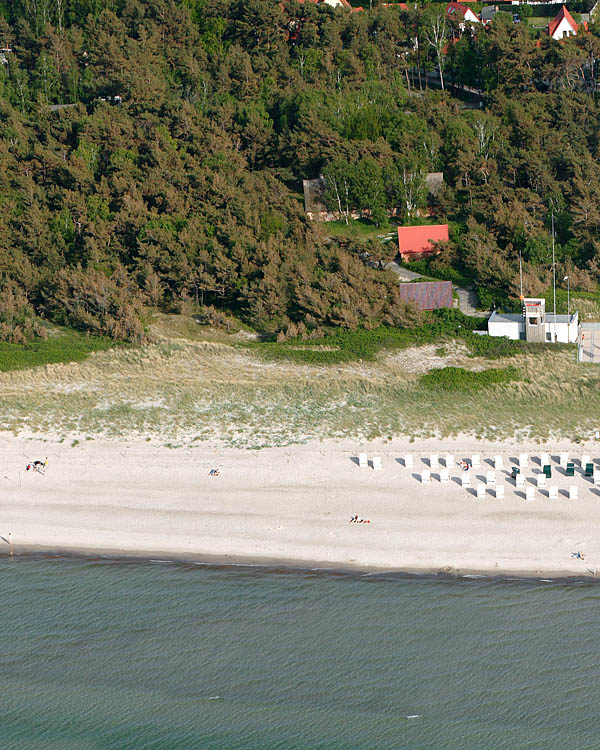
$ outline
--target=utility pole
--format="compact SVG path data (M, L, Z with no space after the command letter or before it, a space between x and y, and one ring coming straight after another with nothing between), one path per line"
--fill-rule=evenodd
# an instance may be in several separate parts
M553 275L553 307L554 311L553 318L553 343L556 343L556 276L555 253L555 242L554 219L554 213L552 210L552 253Z
M522 301L523 297L523 278L522 257L522 253L520 249L519 254L520 276L520 298Z

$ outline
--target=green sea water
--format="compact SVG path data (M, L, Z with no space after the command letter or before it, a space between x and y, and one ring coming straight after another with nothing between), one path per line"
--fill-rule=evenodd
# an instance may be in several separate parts
M189 564L90 560L20 558L1 560L0 739L3 748L46 749L146 748L171 750L195 748L294 749L469 749L496 748L535 750L600 748L599 685L600 586L586 583L419 579L397 576L369 576L246 568L214 568Z

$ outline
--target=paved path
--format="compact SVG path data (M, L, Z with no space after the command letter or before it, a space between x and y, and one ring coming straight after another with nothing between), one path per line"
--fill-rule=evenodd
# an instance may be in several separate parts
M391 271L399 276L399 280L404 282L408 281L412 281L419 278L422 278L422 274L412 271L402 267L394 261L385 264L385 270Z
M471 289L467 289L455 287L459 298L459 308L463 314L470 316L478 316L477 307L478 298L475 292Z

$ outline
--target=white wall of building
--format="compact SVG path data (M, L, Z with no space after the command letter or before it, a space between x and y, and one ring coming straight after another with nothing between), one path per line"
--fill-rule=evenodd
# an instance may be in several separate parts
M521 321L494 321L490 319L488 322L488 332L490 336L503 336L515 340L519 340L522 327Z
M565 37L574 35L575 32L570 24L566 18L563 18L560 22L558 26L552 35L553 40L559 40Z

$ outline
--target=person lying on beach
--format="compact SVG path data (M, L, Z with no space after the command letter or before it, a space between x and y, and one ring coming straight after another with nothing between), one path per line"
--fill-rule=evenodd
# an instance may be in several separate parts
M33 468L33 470L43 474L47 465L48 461L46 456L45 461L36 460L26 465L26 472Z
M218 469L211 469L209 472L209 476L219 476L220 474L220 470Z
M575 559L577 559L584 560L585 558L584 554L580 551L575 552L571 553L571 557Z
M362 518L357 515L351 517L350 522L357 523L370 523L370 521Z

